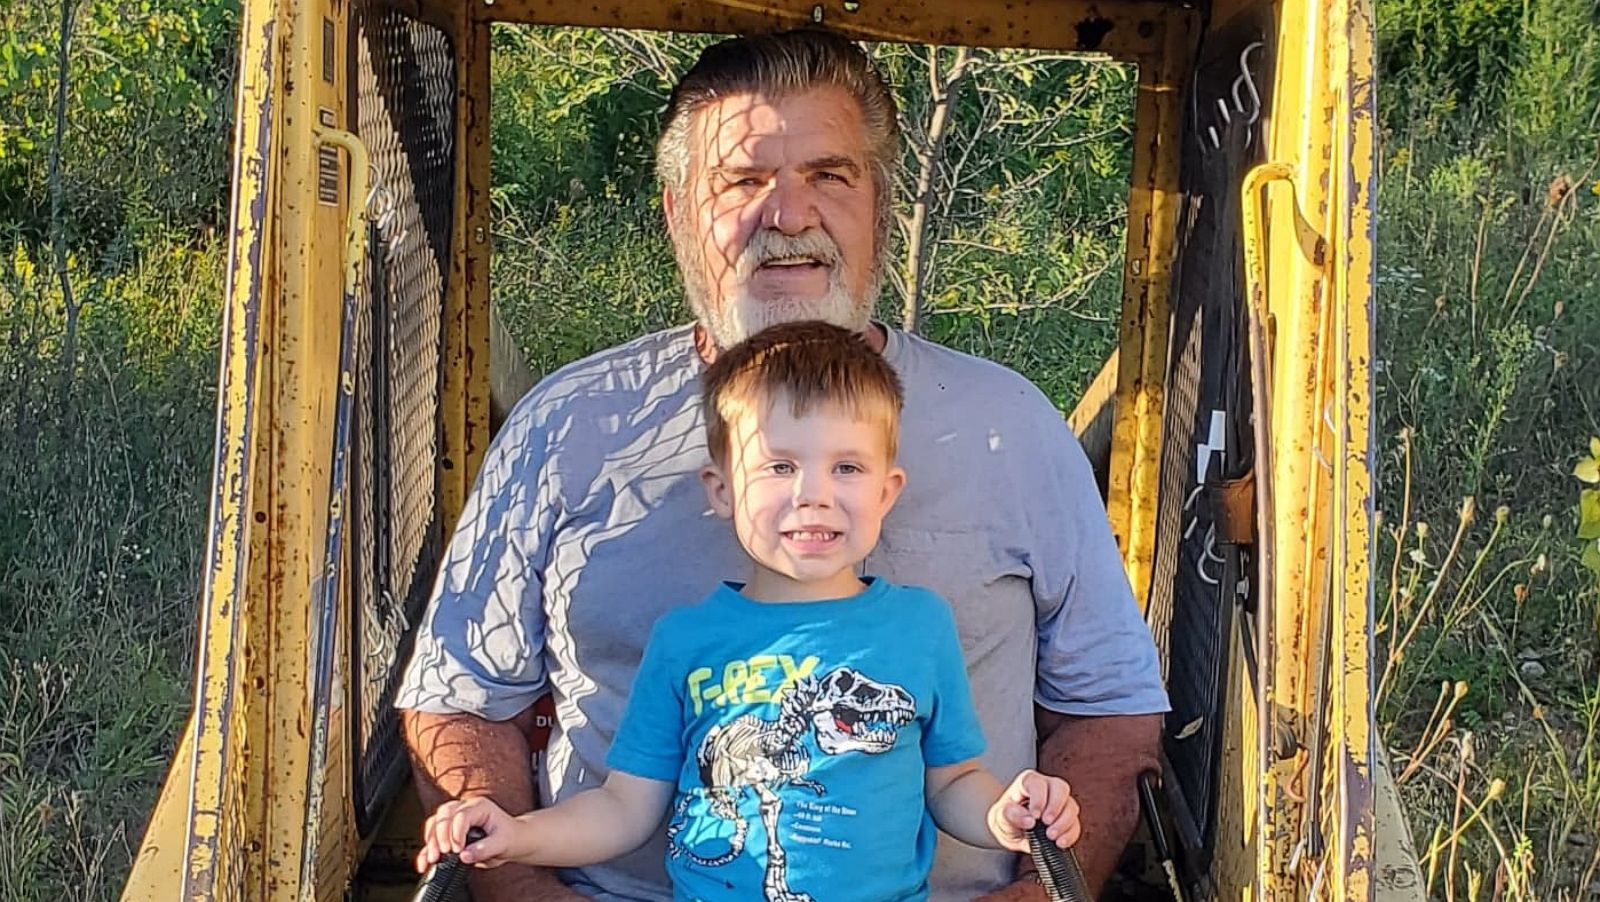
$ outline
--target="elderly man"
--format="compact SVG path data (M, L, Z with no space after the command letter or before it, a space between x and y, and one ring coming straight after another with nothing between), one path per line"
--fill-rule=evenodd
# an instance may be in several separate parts
M453 538L400 695L421 794L429 809L446 798L486 793L514 812L598 784L648 630L664 610L699 599L718 579L743 572L742 557L730 529L707 513L697 474L707 458L698 403L700 371L719 350L777 321L822 319L863 332L900 373L906 389L901 458L909 483L865 569L898 582L929 586L952 602L989 750L984 763L1002 774L1030 766L1068 778L1082 806L1081 862L1097 890L1107 879L1138 818L1134 776L1155 763L1164 697L1152 641L1133 603L1086 458L1050 402L1020 375L869 321L884 265L899 139L894 100L862 51L838 36L806 30L723 42L708 49L672 93L657 153L665 214L695 322L602 352L547 377L516 407L492 446ZM476 899L667 899L660 840L607 865L551 873L513 866L474 875ZM945 839L930 887L934 899L1044 899L1043 890L1016 856L974 849ZM546 747L529 767L534 701L549 692L557 715ZM764 661L714 677L731 690L780 682L785 675Z

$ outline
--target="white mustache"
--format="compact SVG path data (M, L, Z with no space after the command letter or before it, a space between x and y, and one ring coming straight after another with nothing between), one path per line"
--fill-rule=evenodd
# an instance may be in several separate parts
M839 248L825 232L813 228L796 235L789 235L774 229L760 229L752 235L739 257L737 271L742 281L747 279L761 266L774 260L801 257L808 257L830 267L837 265L839 258Z

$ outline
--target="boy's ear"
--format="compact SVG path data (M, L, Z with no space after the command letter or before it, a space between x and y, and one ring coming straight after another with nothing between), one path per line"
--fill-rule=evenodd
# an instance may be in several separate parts
M886 477L884 487L884 511L886 515L893 507L905 486L906 474L902 468L894 466L889 471Z
M708 503L713 511L722 519L732 519L733 505L728 482L720 467L714 463L701 469L700 478L706 491Z

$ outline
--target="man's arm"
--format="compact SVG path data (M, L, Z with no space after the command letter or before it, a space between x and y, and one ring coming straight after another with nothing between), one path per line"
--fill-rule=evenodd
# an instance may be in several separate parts
M1068 779L1080 807L1081 837L1074 849L1094 896L1101 894L1138 824L1140 814L1136 777L1145 770L1159 769L1159 748L1164 716L1160 714L1112 716L1072 716L1036 707L1036 723L1040 738L1039 771Z
M431 812L447 799L487 795L513 815L534 809L536 800L528 735L533 726L534 713L531 707L507 721L494 722L469 714L433 714L410 710L401 711L406 741L411 753L418 794L425 812ZM478 902L521 902L530 898L555 902L582 902L583 897L564 886L552 870L514 864L490 870L475 869L470 876L471 891Z
M1037 770L1067 780L1078 803L1081 832L1074 849L1093 896L1098 897L1115 870L1122 853L1137 826L1139 811L1136 778L1143 770L1159 768L1159 745L1164 715L1078 716L1061 714L1036 706L1035 712L1040 744ZM979 902L1041 902L1047 898L1042 887L1032 878L1032 862L1023 858L1024 879L983 897Z

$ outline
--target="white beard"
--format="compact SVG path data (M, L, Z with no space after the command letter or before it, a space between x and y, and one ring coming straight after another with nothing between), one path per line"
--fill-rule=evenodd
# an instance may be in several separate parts
M691 310L719 348L729 348L773 325L808 320L819 320L854 331L863 331L868 325L876 290L876 279L866 298L853 298L844 283L837 248L823 232L816 232L793 237L768 232L755 235L737 263L740 287L721 307L712 304L696 246L685 247L674 245ZM747 286L760 261L786 255L807 247L829 263L828 291L819 298L784 298L761 300L750 297Z
M858 302L839 281L836 270L830 277L828 291L823 297L811 299L788 298L766 301L751 298L743 291L714 316L705 321L718 347L730 347L769 327L780 324L808 320L819 320L854 331L863 331L868 323L869 311L866 305Z

